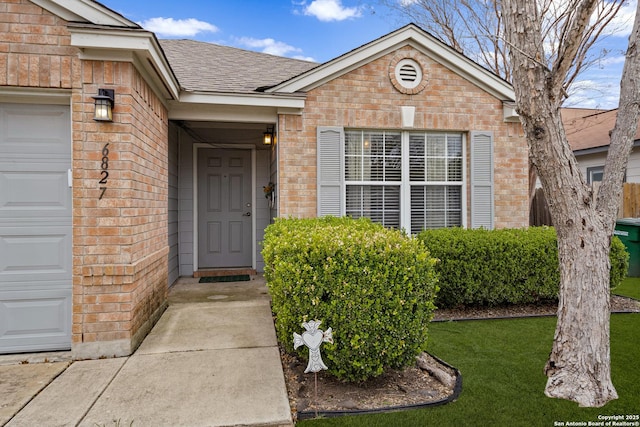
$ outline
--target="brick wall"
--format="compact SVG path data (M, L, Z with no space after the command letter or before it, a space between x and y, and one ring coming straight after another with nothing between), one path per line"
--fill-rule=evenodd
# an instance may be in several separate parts
M78 49L71 46L66 22L26 0L3 0L0 4L0 85L16 88L46 88L71 90L73 160L73 283L72 349L75 357L85 358L131 354L165 308L167 291L168 116L166 108L131 63L80 60ZM112 123L93 122L94 100L99 88L115 89L114 119ZM103 169L109 173L106 184L100 184ZM108 142L108 162L104 163L103 149ZM100 201L101 186L108 187Z
M70 46L70 36L64 21L26 0L4 0L0 4L0 86L40 87L53 88L65 88L70 89L78 76L79 62L76 49Z
M494 132L495 186L495 227L522 227L528 225L528 178L527 147L518 123L504 123L502 102L434 61L409 47L405 47L382 57L308 92L303 116L281 115L279 119L279 191L281 216L312 217L316 215L316 132L318 126L341 126L346 128L401 129L400 105L416 106L414 129L427 130L446 130L468 132L477 130ZM402 93L394 88L389 71L398 58L412 56L423 65L428 85L418 94ZM467 139L467 158L470 154L469 137ZM467 184L467 199L470 195L470 188Z
M117 355L128 354L134 350L164 308L167 293L168 145L168 115L166 109L131 63L82 61L82 88L73 94L76 99L73 120L74 140L77 145L74 150L74 181L79 182L74 192L74 265L79 267L74 278L74 309L73 334L74 350L78 354L101 352L105 341L112 341L111 351ZM116 90L113 123L93 122L93 98L100 87ZM104 176L105 146L108 151L107 184L98 182ZM101 186L106 187L101 200Z

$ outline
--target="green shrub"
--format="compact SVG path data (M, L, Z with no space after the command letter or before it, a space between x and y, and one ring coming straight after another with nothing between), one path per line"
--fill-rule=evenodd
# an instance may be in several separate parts
M325 217L313 219L280 219L266 229L262 252L265 262L265 276L271 296L278 339L289 352L293 352L293 332L302 333L301 322L315 319L323 321L320 329L333 328L334 344L323 344L321 351L330 373L345 381L361 381L381 374L385 368L399 368L413 362L415 357L426 345L428 324L435 308L433 302L437 290L434 261L420 240L407 237L401 231L387 229L366 219ZM299 349L298 355L307 358L307 350Z
M418 235L418 239L423 241L432 255L440 260L436 268L440 278L440 290L435 304L441 308L469 305L495 306L495 305L532 303L547 300L558 300L559 280L557 245L555 229L548 227L531 227L527 229L504 229L496 230L451 228L447 229L425 230ZM616 286L627 274L627 255L623 245L618 238L613 238L610 257L612 266L610 277L612 287Z
M610 288L613 289L622 283L623 280L627 277L629 265L629 255L623 242L617 236L613 236L610 249L610 260L611 264L610 275Z

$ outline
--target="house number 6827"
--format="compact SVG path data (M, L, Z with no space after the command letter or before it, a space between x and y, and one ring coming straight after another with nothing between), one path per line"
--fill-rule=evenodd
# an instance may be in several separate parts
M99 181L101 193L100 192L99 201L103 198L107 188L107 180L109 175L108 171L109 163L109 156L108 158L109 151L108 147L110 143L106 143L103 148L101 154L102 154L101 165L101 178Z

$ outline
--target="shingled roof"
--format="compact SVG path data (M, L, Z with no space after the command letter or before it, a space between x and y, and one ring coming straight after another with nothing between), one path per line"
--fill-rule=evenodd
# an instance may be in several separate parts
M307 71L320 64L312 62L299 60L203 42L191 40L164 39L159 41L162 48L183 90L201 92L240 93L254 93L260 88L273 86Z
M608 110L565 109L562 109L562 116L568 141L573 151L585 150L608 147L610 143L610 138L609 133L614 127L618 109ZM639 125L635 138L636 140L640 139L640 127Z

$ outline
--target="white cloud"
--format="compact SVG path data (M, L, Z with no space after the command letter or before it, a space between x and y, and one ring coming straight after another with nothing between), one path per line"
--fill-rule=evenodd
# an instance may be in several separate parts
M193 37L202 32L209 32L213 33L218 31L217 27L209 23L192 18L186 19L179 19L156 17L138 23L144 28L155 33L160 36L171 37Z
M597 65L601 68L603 68L614 65L624 64L626 57L623 55L619 55L615 56L607 56L604 58L599 60Z
M313 0L309 5L304 8L304 14L315 17L321 21L327 22L334 21L340 21L348 19L360 17L362 14L362 7L347 7L343 6L341 0Z
M611 35L619 37L627 37L631 34L637 6L637 0L631 0L623 5L612 21L608 26Z
M314 59L309 57L305 57L301 55L292 55L290 54L301 53L302 50L289 45L283 42L277 41L271 38L262 39L258 39L247 37L242 37L237 39L237 42L241 45L253 50L258 50L263 53L280 56L289 56L298 59L309 61L314 61Z
M609 79L605 78L597 80L586 79L577 81L573 84L570 90L570 95L563 105L565 107L596 108L608 109L617 108L619 99L619 81L612 76Z

